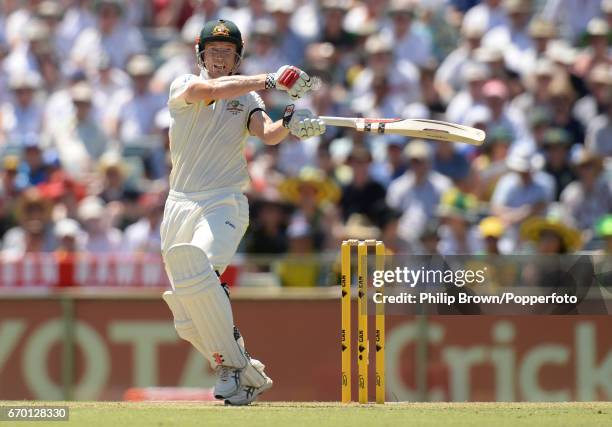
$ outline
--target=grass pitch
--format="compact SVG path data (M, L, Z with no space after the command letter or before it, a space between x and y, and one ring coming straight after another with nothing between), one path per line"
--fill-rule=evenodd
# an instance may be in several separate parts
M33 405L68 405L70 409L70 421L52 423L59 426L110 427L132 426L136 427L187 426L262 426L271 427L306 426L310 427L339 426L463 426L527 426L531 427L566 426L612 426L612 402L576 403L391 403L383 405L371 405L301 402L267 402L257 403L249 407L227 407L216 403L184 402L135 403L119 402L28 402L0 401L0 406ZM41 427L49 422L0 422L0 427L7 425Z

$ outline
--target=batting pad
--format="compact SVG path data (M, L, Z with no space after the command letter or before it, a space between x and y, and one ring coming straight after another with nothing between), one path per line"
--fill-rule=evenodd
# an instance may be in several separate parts
M189 317L185 309L182 305L178 297L171 291L167 291L163 293L162 297L169 307L173 314L175 328L179 337L191 343L209 362L213 369L216 365L214 360L210 355L214 352L210 349L205 347L192 321Z
M202 346L208 352L207 359L214 359L216 365L220 365L242 369L250 365L249 361L243 350L234 337L233 317L229 300L224 292L207 256L202 249L194 245L188 243L174 245L169 248L165 257L168 270L175 289L174 294L184 309L185 318L190 319L202 343L207 343Z

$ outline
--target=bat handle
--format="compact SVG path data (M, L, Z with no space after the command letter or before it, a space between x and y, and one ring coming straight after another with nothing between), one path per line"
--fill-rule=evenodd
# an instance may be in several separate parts
M319 119L323 120L323 122L327 125L345 127L355 128L357 120L354 118L335 117L331 116L319 116Z

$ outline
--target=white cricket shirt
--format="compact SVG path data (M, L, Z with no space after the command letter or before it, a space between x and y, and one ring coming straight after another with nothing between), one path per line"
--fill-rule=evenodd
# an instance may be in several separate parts
M171 190L187 193L238 187L242 188L248 183L249 179L244 151L245 143L248 136L247 121L254 110L265 109L264 103L256 92L251 92L245 95L229 99L217 100L208 106L203 102L189 104L180 97L192 81L205 78L187 73L177 78L171 84L168 105L172 120L169 132L172 167L169 180Z

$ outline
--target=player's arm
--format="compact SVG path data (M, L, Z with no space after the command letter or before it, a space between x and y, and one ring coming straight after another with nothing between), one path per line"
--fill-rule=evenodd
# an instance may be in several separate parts
M308 91L312 88L312 82L308 74L296 67L285 65L279 69L276 73L262 74L253 76L226 76L214 79L206 80L198 80L191 82L182 95L187 103L193 104L202 101L209 103L214 100L219 99L229 99L244 95L252 91L257 91L267 89L276 89L286 91L294 99L299 99Z
M294 111L294 106L290 105L285 110L283 119L274 122L263 110L257 110L252 114L248 125L248 129L251 134L258 137L267 145L275 145L279 143L291 133L301 139L317 136L325 132L325 123L308 110L300 110Z

